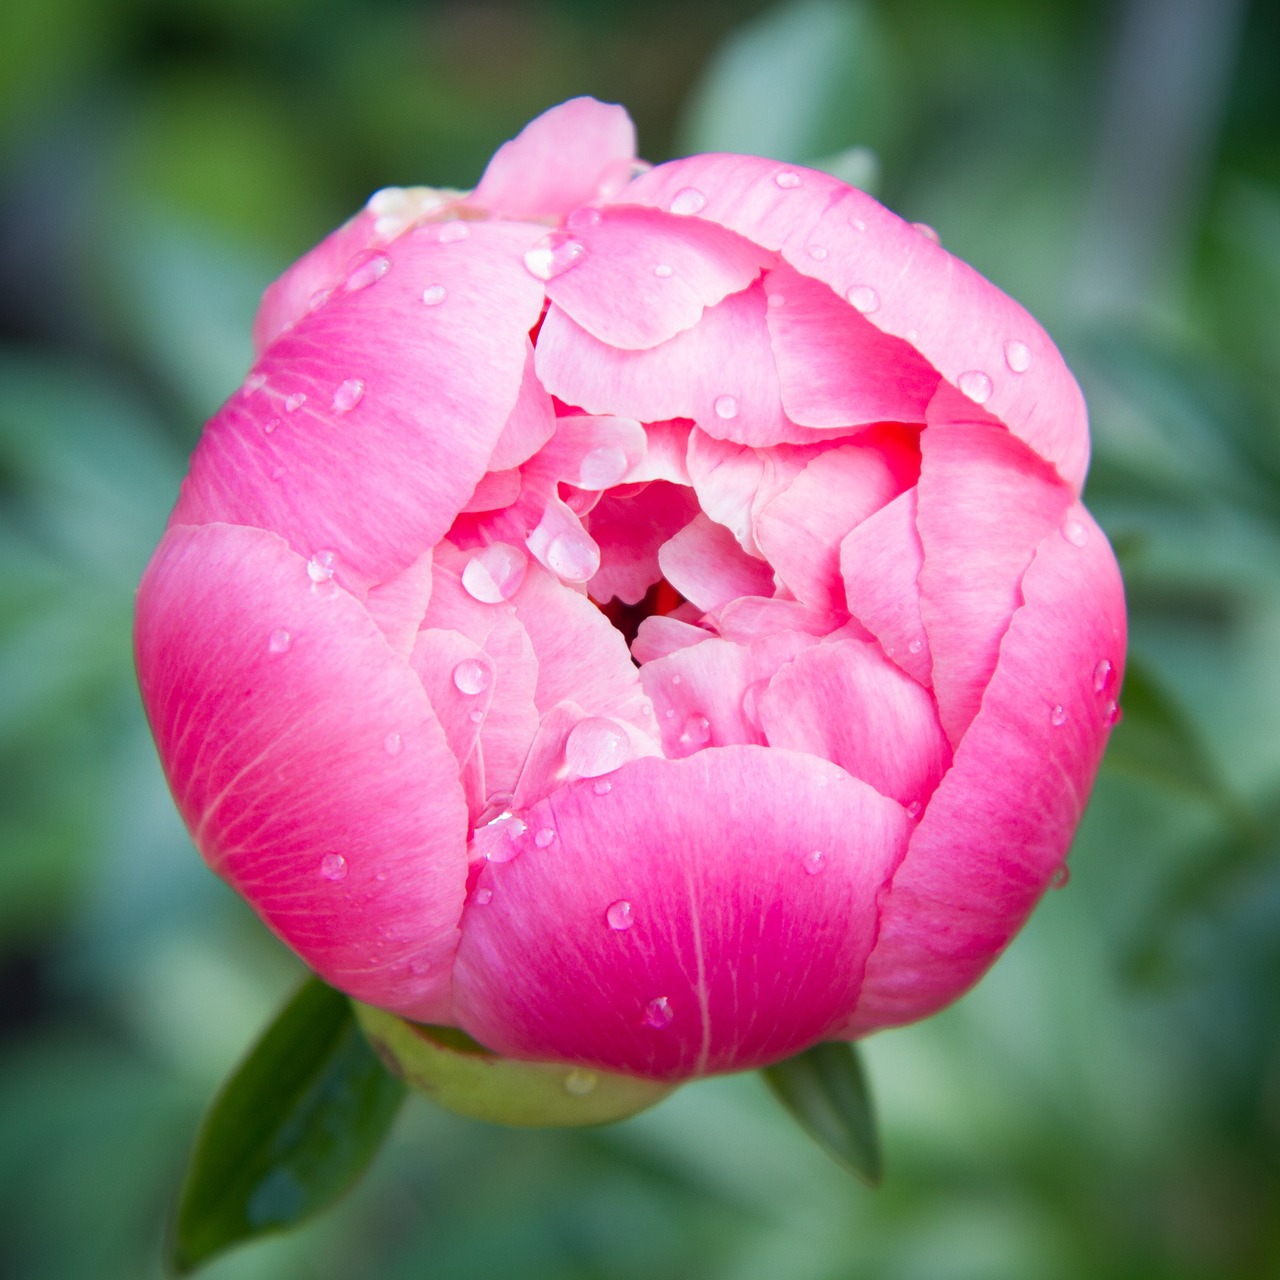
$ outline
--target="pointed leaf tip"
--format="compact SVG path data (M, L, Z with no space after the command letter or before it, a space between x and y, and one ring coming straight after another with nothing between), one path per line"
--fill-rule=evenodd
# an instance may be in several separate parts
M843 1041L818 1044L798 1055L761 1070L771 1090L801 1126L836 1161L873 1187L882 1179L882 1158L871 1096L860 1056L854 1045Z
M172 1271L183 1276L231 1245L288 1228L329 1206L358 1179L384 1140L406 1091L402 1083L387 1072L357 1027L348 998L312 978L292 998L223 1087L204 1118L195 1143L171 1229L167 1260Z

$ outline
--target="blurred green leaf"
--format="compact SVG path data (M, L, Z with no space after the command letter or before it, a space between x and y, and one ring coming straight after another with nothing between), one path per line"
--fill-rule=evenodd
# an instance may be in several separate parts
M232 1244L289 1227L327 1207L356 1181L380 1146L403 1099L405 1087L385 1070L357 1027L349 999L312 978L289 1003L222 1090L202 1124L178 1206L169 1254L171 1267L183 1274Z
M882 1178L882 1159L871 1096L861 1060L855 1045L844 1042L821 1043L794 1057L761 1071L771 1090L803 1128L840 1164L874 1187Z

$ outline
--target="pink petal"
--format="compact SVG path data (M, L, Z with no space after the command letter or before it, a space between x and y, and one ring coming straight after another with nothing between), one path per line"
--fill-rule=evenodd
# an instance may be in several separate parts
M772 594L774 583L771 566L747 555L740 547L730 530L699 513L690 523L672 537L658 552L658 561L667 580L687 600L703 611L715 609L740 596L759 596Z
M553 401L537 380L534 365L534 347L526 338L526 354L518 398L502 430L488 464L490 471L500 471L520 466L540 450L554 433L556 422Z
M517 397L523 371L524 334L540 312L541 290L520 262L527 228L475 224L468 239L441 244L414 231L386 248L384 275L367 271L274 343L256 367L265 382L231 398L205 429L173 516L174 524L222 521L273 530L306 558L321 550L336 552L337 579L358 594L400 571L441 538L477 486ZM444 282L449 296L440 306L425 306L421 297L424 280Z
M572 268L548 281L547 296L584 330L613 348L648 349L695 325L706 308L747 287L774 257L745 239L712 224L637 207L617 206L599 211L591 221L576 229L570 224L573 239L582 246L581 258Z
M934 794L886 897L878 942L868 966L863 996L847 1034L920 1019L951 1001L978 979L1016 932L1064 858L1079 820L1112 724L1126 641L1122 583L1105 537L1078 503L1068 513L1066 538L1057 530L1046 537L1022 581L1025 603L1013 617L981 709L957 751L954 766ZM1110 661L1115 682L1096 690L1098 663Z
M840 562L849 610L877 638L888 657L925 687L931 687L932 656L921 615L918 579L924 554L917 529L917 491L912 487L858 525L840 544Z
M826 758L905 806L926 802L951 762L951 752L929 693L889 661L876 645L853 639L808 647L779 671L759 699L759 718L770 746L808 752Z
M601 568L588 583L589 593L594 600L605 602L615 598L632 605L639 603L652 585L661 580L662 574L658 557L659 549L698 513L696 496L685 486L655 481L631 497L617 497L612 493L606 494L591 512L590 531L601 552Z
M466 911L454 987L462 1026L483 1043L509 1056L569 1061L665 1079L754 1067L789 1055L824 1037L857 999L863 960L874 936L876 893L906 839L902 810L832 767L783 751L731 746L682 761L640 760L608 776L567 786L522 814L526 827L517 858L483 867L479 882L493 898Z
M644 457L626 477L628 483L662 480L684 485L691 484L686 460L692 423L684 418L670 421L646 424L647 449Z
M611 196L625 183L635 156L635 130L625 110L620 106L602 103L588 97L577 97L551 108L526 125L515 138L503 144L494 155L468 202L513 219L561 216L580 205Z
M463 513L486 512L503 509L515 503L519 496L521 488L521 476L518 467L508 470L487 472L481 479L463 509Z
M306 562L273 533L221 525L170 528L142 580L138 598L136 653L142 694L176 802L206 861L242 894L275 932L327 981L360 999L424 1020L448 1015L450 968L465 889L466 818L456 764L425 693L407 664L394 655L362 605L331 582L312 583Z
M471 755L479 739L481 726L495 694L495 662L486 651L458 632L427 628L418 633L410 661L427 694L460 770Z
M664 657L690 645L700 643L712 637L713 633L701 627L671 616L653 615L642 620L631 648L633 659L642 666L658 658Z
M624 195L628 201L668 210L678 194L693 189L705 200L697 216L730 229L779 254L797 271L821 281L854 303L882 332L907 341L951 383L985 397L984 406L1036 452L1050 461L1076 492L1082 484L1088 460L1087 422L1081 392L1051 341L1027 312L969 267L866 195L824 174L747 156L706 155L662 165L632 181ZM826 249L826 257L814 257L814 247Z
M719 633L727 639L747 643L786 630L796 631L816 637L830 634L834 621L828 611L790 599L751 597L738 598L716 612L713 621Z
M1039 543L1060 522L1071 495L1052 470L1002 427L977 425L929 427L922 435L922 467L918 493L918 525L924 556L919 578L921 614L932 655L932 681L941 719L953 746L958 743L978 710L1010 619L1021 601L1020 580Z
M394 577L371 588L365 600L365 606L391 647L401 657L407 659L412 651L418 629L425 615L431 594L433 553L429 550Z

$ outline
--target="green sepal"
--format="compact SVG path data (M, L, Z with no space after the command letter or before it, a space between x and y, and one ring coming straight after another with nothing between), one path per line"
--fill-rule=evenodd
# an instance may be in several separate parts
M626 1118L657 1103L675 1089L674 1084L563 1064L519 1061L496 1056L457 1029L410 1023L386 1011L357 1003L354 1007L362 1030L386 1065L409 1085L456 1114L499 1124L524 1127L566 1127L602 1124Z
M864 1068L855 1046L846 1042L821 1043L787 1060L761 1070L771 1090L803 1128L836 1161L870 1185L878 1185L882 1176L882 1158L871 1097Z
M349 999L316 979L309 979L287 1004L221 1090L203 1120L190 1161L171 1230L167 1259L172 1270L183 1275L233 1244L290 1227L329 1206L358 1179L382 1143L405 1095L403 1083L387 1072L357 1027Z

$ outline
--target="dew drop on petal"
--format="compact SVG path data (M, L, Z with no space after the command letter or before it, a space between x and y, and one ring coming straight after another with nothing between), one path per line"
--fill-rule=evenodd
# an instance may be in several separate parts
M390 268L391 262L385 255L375 254L358 265L348 276L345 283L346 290L350 292L359 291L372 285L382 278Z
M263 429L266 434L272 434L280 425L280 419L275 417L271 417L264 422Z
M936 243L940 243L940 237L937 231L931 226L923 222L915 222L911 224L915 230L928 239Z
M862 314L869 314L874 312L880 307L880 299L876 290L869 285L855 285L848 289L845 296L847 301Z
M627 761L630 755L630 746L626 733L611 720L601 717L592 717L579 722L568 734L565 747L566 762L570 770L579 777L594 778L614 771Z
M308 576L313 583L321 584L332 580L335 575L338 557L334 551L328 550L322 550L315 553L308 562L307 567Z
M589 451L582 460L579 470L578 482L581 487L590 490L603 490L619 483L630 468L625 451L618 446L601 446Z
M673 274L673 268L669 264L663 263L659 263L654 268L654 275L663 278L670 278Z
M1031 363L1031 352L1026 344L1017 340L1009 340L1004 345L1004 352L1006 364L1012 372L1020 374L1028 370Z
M777 308L785 305L786 301L785 295L778 293L769 293L767 304L769 308Z
M643 1025L655 1030L665 1029L672 1021L674 1016L668 997L658 997L648 1002L644 1009Z
M612 789L612 783L606 779L601 778L594 781L592 789L595 795L601 796L609 794Z
M910 654L917 655L923 650L923 640L918 637L913 639L909 642L907 647Z
M333 288L321 288L314 291L310 296L308 300L308 311L313 312L319 309L332 296Z
M306 402L308 397L305 393L295 393L286 398L284 402L284 408L287 413L294 413Z
M1096 665L1093 675L1093 686L1095 694L1102 695L1109 690L1114 681L1114 670L1113 665L1108 659L1102 659Z
M803 856L803 867L808 875L816 875L824 869L826 859L823 850L812 850Z
M524 256L524 263L528 271L539 280L548 281L563 274L581 262L586 255L586 248L580 241L568 239L555 243L548 241L528 250Z
M693 187L686 187L675 192L668 209L672 214L687 216L696 214L703 210L707 203L707 196L700 190Z
M595 1072L582 1068L573 1068L564 1075L563 1086L566 1093L576 1097L583 1097L594 1091L599 1081L599 1076Z
M472 598L484 603L498 603L510 599L519 589L527 572L528 559L520 550L506 543L493 543L474 554L464 567L461 579L464 588Z
M527 829L525 822L505 812L476 832L473 840L483 853L486 860L492 863L501 864L514 860L523 850L522 838Z
M1060 889L1064 887L1068 884L1070 877L1070 870L1066 863L1062 863L1057 867L1052 876L1050 882L1051 889Z
M291 633L282 627L272 631L269 638L269 651L274 654L284 653L290 648L292 641Z
M477 708L471 711L468 717L471 722L475 724L479 724L483 722L484 718L484 714L481 709Z
M464 221L454 219L445 223L441 227L437 238L439 243L455 243L467 239L470 233L469 229Z
M591 228L599 224L602 218L600 210L590 206L584 206L571 211L566 220L566 224L569 228L574 230Z
M585 582L597 572L600 562L600 553L597 545L585 532L571 531L559 535L552 540L546 551L546 565L563 580L576 583Z
M825 260L828 256L828 251L826 247L819 245L810 245L807 250L808 255L813 259L817 261Z
M1062 705L1056 705L1051 709L1050 716L1050 722L1055 727L1060 727L1065 724L1068 717L1066 710Z
M556 833L551 827L543 827L537 831L534 838L534 842L537 848L544 849L550 846L556 840Z
M422 300L427 307L433 307L441 305L447 299L447 289L442 284L432 284L423 289Z
M387 755L392 756L398 755L402 749L402 735L398 732L393 731L386 734L383 741L383 748Z
M1104 704L1103 713L1104 723L1109 727L1116 725L1122 718L1122 711L1118 703L1114 699L1110 699Z
M632 904L623 898L610 903L606 911L606 921L609 927L615 931L624 931L630 929L634 923L634 912Z
M347 861L341 854L329 853L323 856L320 863L320 873L323 878L332 882L338 882L344 880L348 873Z
M452 677L455 688L464 695L473 696L484 692L489 686L491 679L489 668L477 658L465 658L453 668Z
M713 405L716 416L725 420L730 420L736 418L740 410L739 402L734 396L725 394L716 398Z
M957 380L957 387L966 396L977 404L985 404L990 398L994 389L992 379L985 373L978 370L970 370L961 373Z
M473 901L480 906L487 905L492 901L493 895L492 889L488 887L481 887L474 892Z
M245 395L249 395L257 391L263 387L267 381L266 374L259 372L254 372L247 377L242 385L242 390Z
M332 400L332 409L339 413L347 413L358 405L364 395L365 385L362 379L348 379L341 383L335 391Z
M1086 544L1088 536L1087 530L1083 524L1075 520L1069 520L1063 525L1062 532L1064 537L1068 542L1077 547L1082 547Z
M919 799L910 802L906 807L906 811L909 817L913 819L917 818L922 811L923 805Z
M784 189L794 189L802 186L802 181L801 176L790 170L784 170L774 174L774 182L777 187Z
M695 712L686 717L679 739L679 744L688 752L696 751L709 744L712 736L710 721L705 715Z

